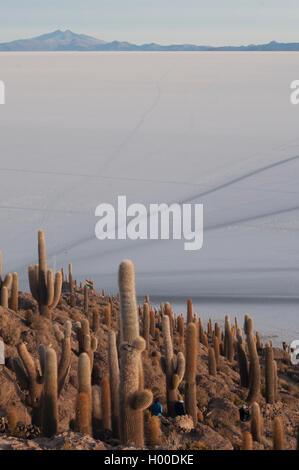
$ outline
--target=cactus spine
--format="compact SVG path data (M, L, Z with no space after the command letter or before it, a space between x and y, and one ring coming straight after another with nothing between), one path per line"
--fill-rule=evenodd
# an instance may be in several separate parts
M42 316L49 318L51 318L51 312L57 305L61 296L62 280L61 272L56 272L55 281L53 279L53 275L52 270L47 270L46 250L44 234L41 229L38 233L38 246L39 264L34 267L31 265L28 270L30 289L33 296L37 301L39 305L39 311Z
M53 436L57 433L58 413L58 405L57 401L58 395L58 387L57 364L57 359L55 350L50 348L46 351L45 362L44 385L43 398L42 427L44 436L49 437Z

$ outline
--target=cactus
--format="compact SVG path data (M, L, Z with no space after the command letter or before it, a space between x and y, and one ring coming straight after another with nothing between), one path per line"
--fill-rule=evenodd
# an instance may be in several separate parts
M184 317L181 315L180 315L177 320L177 329L179 336L179 341L181 348L184 348Z
M134 444L141 447L144 447L144 434L143 411L151 405L153 398L152 391L141 389L139 381L139 371L141 360L141 354L145 347L145 342L143 338L138 337L133 340L133 345L126 342L121 344L120 351L120 394L119 398L120 422L120 436L122 444Z
M217 322L215 322L214 329L215 336L218 338L220 344L221 338L221 330Z
M102 414L103 426L104 430L112 430L111 413L111 404L110 385L108 377L104 377L101 382L101 402Z
M93 311L92 324L92 328L94 333L97 333L100 327L100 319L99 310L96 308L94 308Z
M119 380L120 382L119 373L119 366L115 331L109 331L108 340L108 357L109 367L110 389L111 395L112 427L113 433L115 437L119 437Z
M209 375L216 376L217 371L215 353L214 348L212 348L210 347L208 351L208 363Z
M9 433L12 434L16 431L17 423L18 423L18 419L17 415L16 408L12 406L12 407L9 408L6 414L7 419L8 429Z
M57 358L55 350L50 348L46 352L45 361L44 384L43 396L42 419L42 427L43 433L45 437L51 437L57 433L58 413L58 405L57 401L58 395L58 386L57 363Z
M47 270L46 250L44 234L41 229L38 233L38 244L39 264L34 267L31 265L28 270L29 282L32 296L38 301L40 315L51 319L51 312L57 305L60 299L62 284L62 277L61 272L57 272L55 276L55 282L53 279L53 275L52 270Z
M275 400L275 395L274 386L275 378L273 362L273 350L269 343L266 343L265 352L265 375L266 397L266 402L270 404L274 404Z
M12 281L12 276L9 272L5 277L6 278L2 279L2 252L0 249L0 290L1 306L5 308L8 308L8 289L10 288ZM3 288L6 288L5 292L1 292Z
M193 322L193 303L191 298L190 297L187 301L187 324Z
M155 339L156 320L155 312L152 308L150 311L150 333L152 338Z
M2 307L7 309L8 307L8 288L4 286L3 286L1 290L1 305Z
M279 417L275 417L274 419L273 426L273 450L283 450L284 446L283 426L282 425L281 419Z
M135 272L133 263L129 260L124 260L119 267L119 279L120 301L121 328L123 341L132 344L135 338L139 337L139 323L137 309L135 286Z
M185 385L185 394L186 412L192 417L195 427L197 423L197 411L196 388L196 377L197 355L197 334L196 327L194 323L188 323L186 330L186 356Z
M177 356L174 354L173 349L172 341L170 331L170 324L168 316L164 315L162 319L162 328L164 343L164 356L161 356L161 365L162 369L166 376L167 400L168 415L175 416L174 405L175 401L177 401L178 393L178 387L182 380L184 376L185 370L185 359L183 354L180 351Z
M263 347L263 344L262 344L259 332L257 330L256 335L256 345L258 353L261 351L262 351Z
M216 364L216 372L218 368L219 370L220 364L220 345L218 336L214 335L213 340L213 345L214 353Z
M240 383L242 387L247 388L248 388L249 384L249 370L247 356L244 347L244 346L242 342L237 344L237 352L239 368L240 378Z
M90 359L88 354L84 352L80 354L78 362L78 392L81 393L87 393L90 398L90 400L92 395L91 382L91 374Z
M226 314L225 321L225 334L224 343L225 355L229 362L232 362L233 360L234 355L233 340L232 330L230 321L230 317Z
M146 419L146 444L149 446L154 446L158 445L161 437L161 429L160 420L157 416L153 416L149 414Z
M109 330L111 327L111 304L110 302L105 306L104 311L104 319L105 323Z
M253 332L253 322L252 318L247 315L245 318L245 327L244 329L246 333L247 344L249 355L250 364L249 369L249 393L247 399L247 401L251 403L258 400L260 393L260 369L258 353L257 352L255 340Z
M13 273L13 278L12 282L11 295L9 303L9 308L14 311L17 312L18 310L18 275L15 271L15 273Z
M209 319L208 322L207 328L208 336L212 337L213 332L212 321L213 320Z
M69 267L69 286L70 296L74 295L74 287L72 271L72 265L70 262Z
M248 431L243 431L242 436L242 445L241 450L252 450L253 446L252 437L251 433Z
M97 438L98 432L102 430L103 426L102 417L101 393L101 388L97 385L93 385L92 388L92 425L93 435L96 439Z
M91 435L91 424L90 420L91 412L91 402L90 397L87 393L81 392L77 394L76 403L76 412L75 427L75 431L84 434Z
M263 429L263 424L261 415L260 408L257 402L253 402L251 406L251 433L254 440L258 442L261 442Z
M166 302L164 307L165 311L165 315L167 315L169 317L170 329L171 338L173 339L174 327L174 321L172 309L169 302Z
M88 316L89 300L89 294L87 285L85 285L84 288L84 313L87 317Z
M150 317L149 304L146 302L143 307L143 338L145 339L146 343L146 351L149 351L149 347L150 343L149 344L150 325Z
M278 397L278 377L277 368L277 364L275 360L273 360L274 379L274 400L277 401Z
M91 370L93 369L94 357L94 353L97 348L97 338L91 335L90 330L89 322L87 319L83 319L79 324L76 329L77 333L77 338L79 345L79 355L84 352L88 354L90 359L90 364Z
M58 369L58 395L61 393L70 370L71 352L71 331L72 325L70 321L66 321L64 325L64 332L58 341L61 345L61 354Z
M19 356L13 359L13 364L17 379L21 389L30 392L25 397L25 404L32 409L32 423L38 426L42 425L42 414L43 410L42 401L43 391L45 386L47 358L47 352L45 346L41 344L38 349L39 357L39 369L36 365L31 355L28 351L24 343L20 343L17 347ZM64 386L70 367L71 352L70 339L71 324L67 321L64 326L65 330L64 334L61 334L59 342L61 343L61 355L58 369L57 364L56 354L55 352L56 366L57 386L56 401ZM53 350L50 350L48 361L53 355ZM48 370L51 365L49 361ZM59 335L56 330L56 337Z

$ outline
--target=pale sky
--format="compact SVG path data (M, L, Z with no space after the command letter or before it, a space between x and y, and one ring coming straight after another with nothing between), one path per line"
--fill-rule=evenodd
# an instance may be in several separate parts
M201 45L218 45L264 43L274 40L281 42L299 42L299 0L83 0L2 0L0 7L0 42L31 37L58 29L70 29L75 32L88 34L107 41L124 40L135 43L158 42L162 44L173 43L191 43Z

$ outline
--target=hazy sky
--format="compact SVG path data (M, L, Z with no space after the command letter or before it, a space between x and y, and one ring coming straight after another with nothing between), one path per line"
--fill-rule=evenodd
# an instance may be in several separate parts
M299 41L298 23L299 19L299 0L83 0L3 0L0 6L0 42L26 37L30 37L57 29L70 29L74 31L89 34L105 40L125 40L137 43L151 42L170 43L188 43L219 45L224 44L246 44L254 42L285 41Z

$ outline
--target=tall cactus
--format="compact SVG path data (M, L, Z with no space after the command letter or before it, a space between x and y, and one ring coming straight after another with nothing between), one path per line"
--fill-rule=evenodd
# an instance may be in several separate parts
M279 417L275 417L274 419L273 426L273 450L283 450L284 446L284 438L283 427L281 419Z
M155 336L156 324L156 319L155 312L152 308L150 311L150 333L152 338L155 339L156 335Z
M108 357L109 367L110 389L111 395L112 429L114 436L117 437L119 436L119 384L120 380L119 373L119 366L117 349L116 340L116 335L114 330L110 330L108 336Z
M253 402L251 406L251 433L254 440L261 443L263 428L262 418L259 405L257 402Z
M132 345L125 341L120 348L120 393L119 398L120 420L120 436L122 444L134 444L141 447L144 447L144 422L143 411L151 405L153 398L152 391L141 389L139 381L139 370L141 359L141 354L145 347L145 342L143 338L138 337L133 340Z
M241 386L247 388L248 388L249 384L249 372L248 361L243 342L242 333L241 329L237 327L237 353L239 368Z
M123 341L132 344L135 338L139 337L139 322L137 308L135 286L135 272L133 263L129 260L124 260L119 267L119 280L120 302L121 326Z
M193 303L191 298L190 297L187 301L187 323L189 323L193 322Z
M186 409L187 413L192 417L195 427L197 423L197 410L196 387L196 377L197 355L197 334L196 327L194 323L188 323L186 331L186 353L185 388L185 397Z
M273 350L269 343L267 341L265 349L265 374L266 396L266 402L270 404L274 404L275 400L275 392L274 387L275 383L275 379L273 359Z
M52 270L47 270L46 248L44 234L41 229L38 233L38 248L39 264L35 266L29 266L28 272L30 288L33 297L37 300L39 307L39 311L42 316L49 318L51 318L51 312L57 305L60 299L62 286L62 277L61 272L57 272L55 276L55 280L54 282Z
M8 288L4 286L3 286L1 290L1 305L2 307L7 309L8 307L8 302L9 304L8 298L9 300L8 292Z
M173 346L170 331L170 324L168 316L164 315L162 319L162 328L164 343L164 356L161 356L161 365L162 369L166 376L167 400L168 415L175 416L174 405L177 400L178 396L178 387L182 380L184 376L185 372L185 359L183 353L179 352L177 356L173 353Z
M179 341L181 348L184 348L184 317L181 315L180 315L177 320L177 329L179 337Z
M57 358L55 350L50 348L46 351L45 362L44 382L43 399L42 422L42 428L44 436L51 437L57 433L58 415L58 405L57 401L58 395L58 386L57 363Z
M86 393L81 392L77 394L76 403L76 410L75 428L76 432L83 434L91 435L91 424L90 420L91 412L91 403L90 396Z
M149 304L146 302L145 301L143 308L143 338L145 339L146 343L146 351L149 351L149 347L150 345L149 341L150 329L150 315Z
M233 361L234 353L233 342L233 338L231 325L230 318L227 314L225 320L225 355L227 359L231 362Z
M215 352L214 348L212 348L210 347L208 351L208 363L209 375L216 376L217 370L216 363Z
M111 404L110 383L108 377L104 377L101 381L101 398L102 412L103 426L104 430L112 430L111 411Z
M260 370L259 359L258 355L254 336L253 331L253 321L251 317L247 316L245 323L245 329L250 362L249 373L249 393L247 399L247 401L251 403L258 400L260 393Z
M2 252L0 248L0 292L1 306L5 308L8 308L8 289L10 288L12 281L12 276L9 272L5 277L6 278L2 279ZM1 292L4 287L6 290L5 292Z
M15 271L15 273L13 273L13 278L12 282L11 295L10 299L9 304L10 309L16 312L18 311L18 275Z

